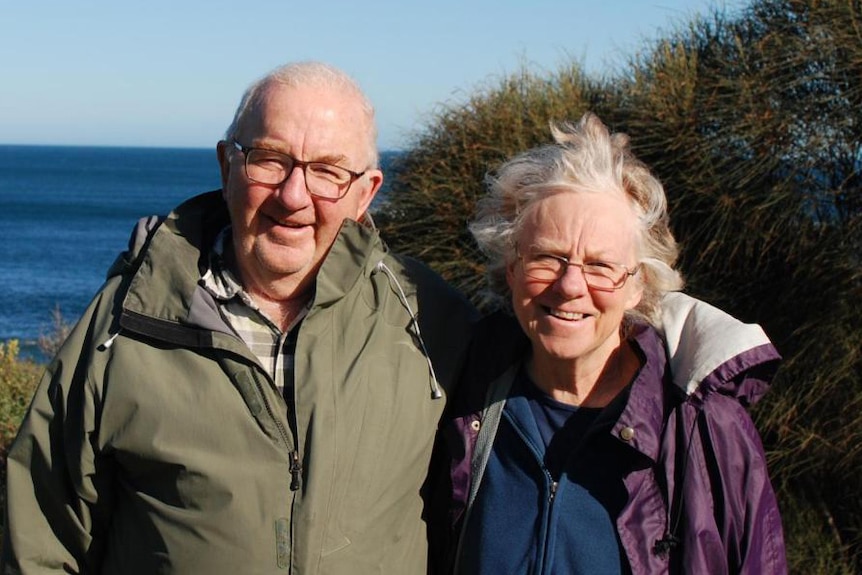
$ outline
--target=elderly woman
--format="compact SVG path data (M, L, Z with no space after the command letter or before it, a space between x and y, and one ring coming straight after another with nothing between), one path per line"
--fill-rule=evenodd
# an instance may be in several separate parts
M745 408L764 393L779 356L758 326L743 324L706 304L675 292L684 282L673 267L678 249L669 229L665 195L661 184L630 152L626 135L610 133L597 117L587 113L577 125L553 129L556 144L529 151L500 167L470 229L487 256L491 290L504 299L511 313L490 316L480 331L444 432L449 485L450 565L463 574L780 573L786 571L782 529L760 439Z

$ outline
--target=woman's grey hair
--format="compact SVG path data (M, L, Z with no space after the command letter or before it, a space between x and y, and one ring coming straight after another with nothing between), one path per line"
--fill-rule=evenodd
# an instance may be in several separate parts
M367 145L368 151L365 169L378 168L379 158L376 142L377 132L373 105L353 78L336 67L321 62L305 61L286 64L275 69L251 85L245 92L238 106L233 119L225 134L225 140L229 141L237 136L240 126L249 114L262 105L268 88L274 85L281 85L291 87L311 87L331 90L354 98L366 122Z
M506 280L506 269L517 257L515 244L529 207L550 195L562 192L624 194L637 217L636 243L637 257L642 271L632 279L642 282L643 295L637 307L628 313L627 322L637 317L656 325L660 323L660 300L664 293L681 289L683 285L682 275L673 267L678 256L678 247L669 227L666 196L661 183L630 150L628 136L621 133L612 134L597 116L588 112L575 124L566 123L550 126L555 144L534 148L509 160L486 178L488 193L477 204L477 216L470 229L480 248L488 259L487 266L489 295L507 308L511 308L511 292Z

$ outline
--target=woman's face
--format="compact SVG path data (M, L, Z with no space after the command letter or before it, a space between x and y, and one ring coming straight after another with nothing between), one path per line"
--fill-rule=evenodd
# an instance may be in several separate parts
M520 257L507 267L507 280L512 292L512 303L516 317L532 343L534 362L578 361L601 366L620 343L620 328L625 312L639 303L642 292L638 276L629 277L621 288L613 291L599 291L588 286L581 268L570 264L556 281L539 281L526 276ZM607 262L621 264L633 271L637 263L635 245L637 223L635 215L627 200L618 195L583 192L559 192L541 200L529 208L517 239L518 251L522 256L539 253L562 257L574 264Z

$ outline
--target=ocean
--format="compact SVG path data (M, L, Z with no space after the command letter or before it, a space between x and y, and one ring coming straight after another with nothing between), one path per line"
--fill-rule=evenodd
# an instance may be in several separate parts
M36 146L0 145L0 313L0 343L16 338L22 344L22 355L43 360L36 344L39 336L52 333L54 311L58 310L65 322L71 324L78 319L104 280L106 271L119 253L125 249L132 228L141 216L167 213L184 199L202 192L220 188L219 172L215 149ZM381 153L383 168L396 153Z

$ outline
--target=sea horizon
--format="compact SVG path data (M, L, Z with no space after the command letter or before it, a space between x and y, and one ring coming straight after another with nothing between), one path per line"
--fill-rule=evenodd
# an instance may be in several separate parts
M125 249L131 231L138 219L155 214L165 214L187 198L220 188L220 176L215 149L191 147L12 144L0 144L0 261L0 293L4 294L5 305L0 308L0 343L18 339L22 356L41 361L46 360L38 347L39 337L50 335L54 331L53 316L57 309L67 325L76 322L103 282L109 265ZM399 152L381 151L381 165L384 169ZM382 190L374 204L384 201L388 190Z

